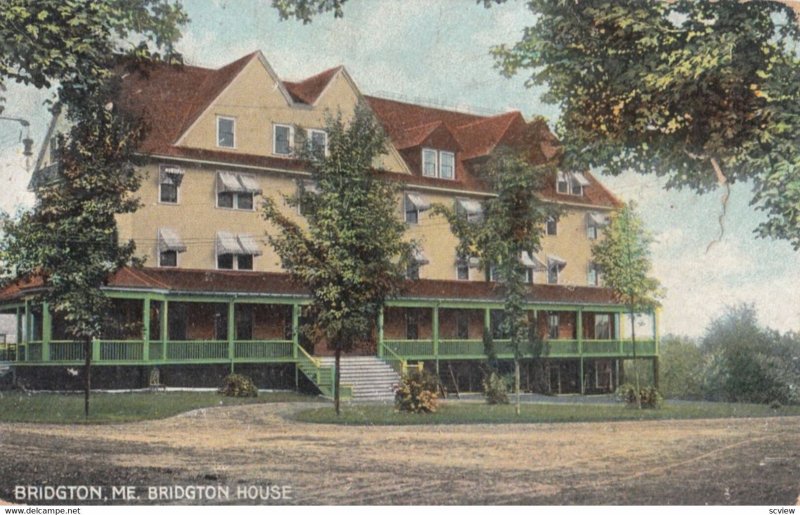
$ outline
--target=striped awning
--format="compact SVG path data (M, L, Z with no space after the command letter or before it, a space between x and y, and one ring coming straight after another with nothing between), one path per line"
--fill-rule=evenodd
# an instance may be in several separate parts
M589 186L591 184L590 182L585 176L582 172L574 172L571 174L574 180L583 187Z
M298 182L298 189L302 184L302 188L308 193L315 195L321 194L321 190L316 182L311 180L303 180Z
M238 179L237 174L230 172L218 172L217 176L218 186L218 192L229 192L233 193L244 192L246 191L244 187Z
M179 167L175 166L160 166L160 175L159 179L161 184L166 184L180 186L183 177L185 172Z
M590 226L599 227L606 227L609 223L609 217L601 213L593 212L587 213L587 221Z
M216 251L217 255L229 254L236 255L241 255L246 253L240 244L237 236L229 232L221 231L216 234Z
M426 265L430 263L429 259L425 255L420 248L415 248L412 253L412 261L418 265Z
M406 202L412 205L419 211L425 211L430 209L430 203L424 199L424 198L421 194L414 192L405 192Z
M566 260L565 260L560 257L556 255L547 255L548 266L556 266L560 269L564 268L567 264Z
M160 252L168 251L185 252L186 250L186 245L184 244L175 230L168 228L160 228L158 232L158 243Z
M456 200L457 206L457 210L467 214L469 216L481 216L483 212L483 206L479 201L471 199L460 198Z
M534 255L532 255L526 251L523 251L520 256L520 263L527 268L531 268L535 270L542 271L546 270L546 266Z
M261 247L258 243L255 238L248 234L239 234L238 237L239 243L245 254L256 256L259 256L263 254Z
M262 193L262 190L259 185L255 177L251 175L246 175L242 174L237 176L239 181L244 189L244 192L251 193L255 195L258 195Z

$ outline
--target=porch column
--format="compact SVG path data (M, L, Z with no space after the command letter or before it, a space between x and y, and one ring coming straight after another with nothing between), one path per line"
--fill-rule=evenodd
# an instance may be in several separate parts
M20 346L23 340L23 325L22 327L23 320L22 315L22 311L18 306L16 309L16 349L15 360L20 362Z
M49 307L49 303L45 301L42 305L42 361L50 361L50 344L52 333L51 317Z
M26 299L24 307L23 339L26 344L31 341L31 336L30 305L30 301ZM26 361L27 359L27 352L26 354Z
M620 356L624 355L624 346L621 333L622 319L621 313L618 312L613 314L614 318L614 338L618 344L618 351Z
M491 335L491 309L489 308L485 308L484 311L484 334L487 330Z
M378 356L379 358L383 358L384 354L384 306L381 306L378 313L378 340L377 344Z
M231 373L234 373L235 345L235 308L234 299L231 299L228 304L227 330L228 352L228 357L230 361L230 369Z
M299 351L298 349L299 345L299 323L301 306L298 304L292 304L292 354L293 358L297 359Z
M579 356L580 389L581 395L585 394L584 368L583 345L583 311L579 308L576 312L576 333L578 346Z
M143 347L142 358L144 362L149 362L150 319L150 300L149 296L146 296L143 301L143 331L142 329Z
M439 308L438 304L432 308L432 326L433 348L435 360L435 365L437 376L439 376Z
M160 320L161 326L161 354L160 359L166 360L168 355L168 351L167 347L169 338L168 309L169 302L165 297L162 303L162 311Z

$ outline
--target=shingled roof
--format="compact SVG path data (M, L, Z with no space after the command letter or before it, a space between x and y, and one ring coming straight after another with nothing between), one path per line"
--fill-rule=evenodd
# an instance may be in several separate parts
M204 293L250 295L289 296L307 296L308 292L286 273L207 270L196 269L136 268L124 267L109 278L107 288L119 290L157 290L169 293L194 294ZM399 298L416 299L475 301L502 301L502 293L495 283L471 281L431 280L406 281L405 289ZM555 304L614 305L615 301L611 290L604 288L542 284L528 285L528 301ZM17 280L0 290L0 302L17 300L43 287L44 283L40 278Z
M365 95L365 100L381 122L391 141L412 172L398 179L417 185L437 186L460 191L485 193L487 189L475 172L475 165L499 146L506 145L526 149L533 163L555 158L560 150L558 142L541 119L527 122L519 111L487 116L430 107ZM188 66L159 64L151 65L141 71L124 75L121 104L144 117L150 129L140 149L142 153L195 159L217 160L225 163L293 170L302 170L304 165L295 160L270 156L191 148L178 145L178 140L249 62L260 54L254 52L217 69ZM414 159L422 146L438 135L446 134L456 142L456 179L452 180L423 177L418 163ZM343 69L340 65L299 81L283 81L282 85L294 103L313 105L331 81ZM585 173L590 183L582 197L556 194L554 176L551 187L540 193L547 199L591 206L616 207L620 202L590 174Z

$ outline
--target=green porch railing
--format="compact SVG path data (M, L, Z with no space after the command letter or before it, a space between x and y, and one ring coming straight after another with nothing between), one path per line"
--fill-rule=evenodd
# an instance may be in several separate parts
M280 359L285 358L290 360L293 356L293 344L292 340L250 340L246 341L235 341L235 359Z
M149 341L149 361L159 361L163 360L163 356L164 344L160 341Z
M579 356L581 351L580 341L572 339L564 339L562 340L548 340L544 342L543 355L549 357L566 357Z
M439 355L444 357L457 356L470 356L484 353L484 345L482 340L468 339L440 339L439 344Z
M656 341L653 339L646 339L638 340L637 338L636 345L636 356L651 356L656 354ZM622 352L625 357L633 357L633 345L631 341L627 340L622 342Z
M330 397L334 397L335 381L335 367L331 366L324 366L320 360L312 356L298 344L294 344L297 351L296 366L310 381L316 385L324 396ZM340 386L341 390L340 394L340 398L344 400L352 398L352 386L343 382Z
M220 340L191 340L187 341L170 341L167 345L167 360L185 361L224 360L228 358L228 342Z
M29 342L27 345L27 352L26 361L41 361L43 356L42 354L43 346L42 342Z
M424 369L424 362L418 362L410 367L406 359L399 355L390 348L384 346L384 354L382 359L390 364L401 377L408 375L409 368L415 369L420 372Z
M384 340L384 349L389 349L396 354L402 356L407 359L411 357L421 356L424 357L434 356L434 342L431 340Z
M101 340L99 343L99 361L143 361L143 352L144 342L132 340Z
M84 360L84 347L81 342L71 341L50 341L50 359L53 361L79 361Z
M0 345L0 361L10 362L17 360L17 343L4 343Z

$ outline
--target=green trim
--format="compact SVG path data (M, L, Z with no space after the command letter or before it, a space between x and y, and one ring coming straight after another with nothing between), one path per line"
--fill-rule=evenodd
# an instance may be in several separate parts
M228 358L231 364L230 369L231 373L234 373L235 350L235 305L233 300L231 300L228 305L227 328Z
M161 320L160 318L161 326L161 353L160 360L166 360L168 343L169 330L168 315L169 317L168 308L169 303L166 299L162 301Z
M298 304L293 304L292 309L292 355L295 360L298 358L298 349L300 345L300 324L301 306Z
M378 341L377 343L378 357L383 358L384 356L384 306L381 306L378 313L378 323L377 321L378 329Z
M148 296L143 301L143 323L142 338L144 343L143 346L143 361L147 362L150 361L149 351L150 345L150 302L151 300Z
M49 361L50 357L50 343L52 335L52 320L49 305L46 301L42 303L42 361Z

